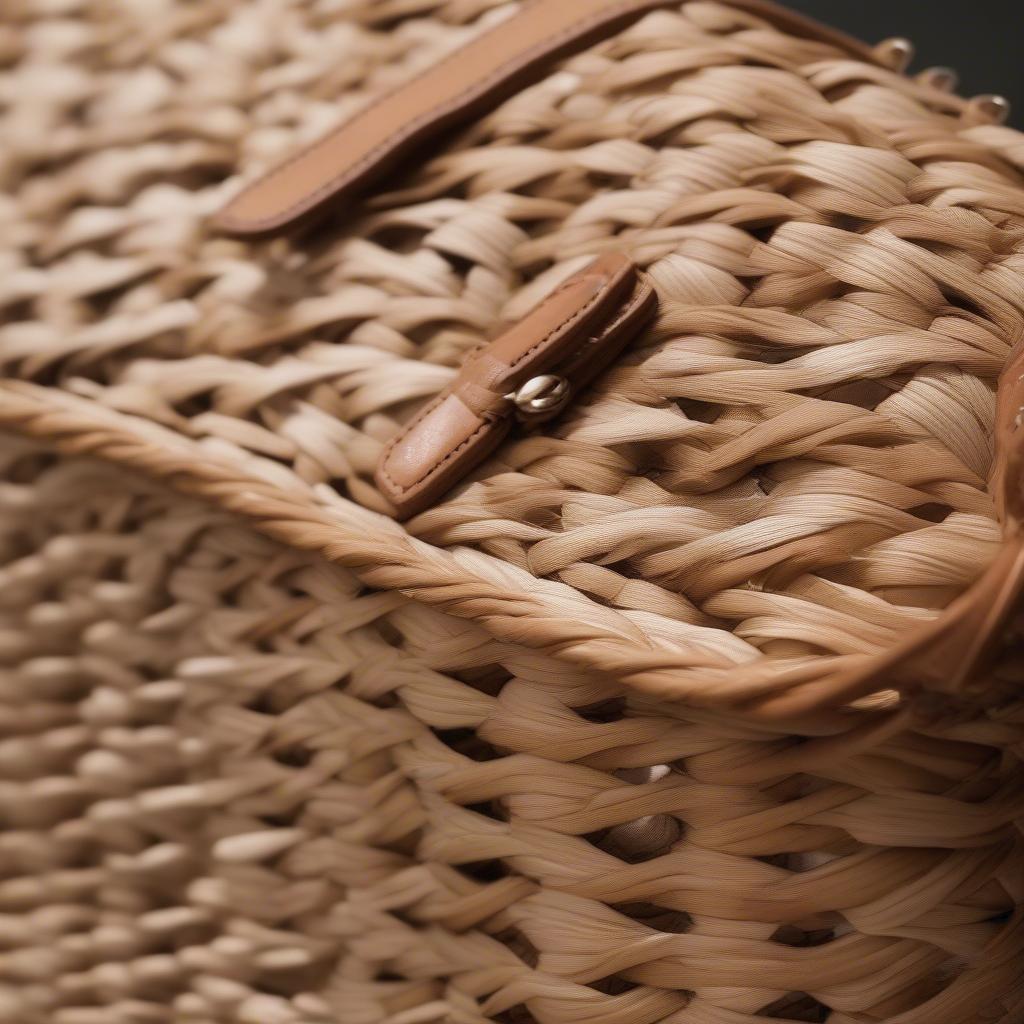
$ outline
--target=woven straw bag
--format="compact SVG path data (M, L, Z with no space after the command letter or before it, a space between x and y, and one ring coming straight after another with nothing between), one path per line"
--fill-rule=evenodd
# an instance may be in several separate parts
M748 1024L769 1020L867 1024L1013 1024L1024 1021L1024 355L1024 144L997 98L960 99L943 71L907 76L905 41L869 48L759 1L507 0L7 0L0 20L0 1021L9 1024Z

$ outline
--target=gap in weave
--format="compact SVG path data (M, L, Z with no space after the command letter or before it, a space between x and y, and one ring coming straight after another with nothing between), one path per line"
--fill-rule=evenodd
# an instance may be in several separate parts
M754 856L753 859L764 864L796 873L806 870L810 867L801 853L777 853L768 855Z
M623 720L627 704L625 697L614 697L588 705L583 706L573 709L579 717L593 724L608 724Z
M372 239L383 248L398 255L413 255L423 247L423 240L427 233L420 229L408 224L401 224L397 225L385 224L366 232L363 237ZM329 238L335 241L341 232L335 226Z
M832 1009L806 993L796 992L787 995L760 1010L756 1015L765 1018L797 1022L804 1024L823 1024L831 1017Z
M494 935L495 940L502 944L532 970L536 970L540 962L540 952L531 940L518 928L514 926Z
M494 1024L538 1024L535 1017L524 1007L518 1006L502 1012L492 1018Z
M637 864L653 861L669 852L685 835L686 825L672 815L662 814L636 820L580 836L592 846L626 864Z
M824 400L858 407L872 412L883 402L900 389L905 381L900 381L896 378L885 378L859 381L849 381L820 390L816 396Z
M493 800L464 805L466 809L494 821L502 822L504 823L508 821L508 814L503 804L498 800Z
M23 322L37 319L36 302L35 296L8 301L3 307L3 320L5 324L12 325Z
M939 289L950 307L961 311L966 314L968 320L984 325L990 324L990 319L976 302L968 296L940 285Z
M58 456L50 453L40 452L30 452L19 455L4 463L3 476L4 483L25 486L34 485L37 477L42 476L57 465L60 460Z
M375 625L381 640L387 645L397 650L404 650L405 646L405 638L401 631L386 617L381 617L376 620Z
M486 884L492 884L510 876L512 872L504 863L496 859L490 859L481 861L469 862L458 866L458 870L471 879Z
M953 512L952 507L941 503L931 502L916 506L907 509L908 514L912 515L918 518L934 524L939 524L945 521Z
M796 948L808 948L826 945L835 940L837 936L834 928L805 928L795 924L783 924L770 936L770 941L786 946Z
M486 762L496 760L503 756L492 745L481 739L472 728L456 728L455 729L435 730L435 734L439 740L452 750L476 762Z
M607 996L616 997L633 991L640 987L639 983L632 982L613 974L588 984L588 987Z
M187 419L192 419L201 415L215 411L215 394L208 390L195 393L172 404L175 411Z
M84 312L89 311L92 315L89 322L96 322L117 314L116 307L119 301L130 295L145 277L140 276L123 283L100 290L94 291L82 296L78 300Z
M778 224L774 222L770 222L759 225L745 225L745 229L750 236L763 244L769 244L777 229Z
M490 665L478 666L458 671L451 671L447 673L453 678L475 690L491 697L498 697L506 684L513 678L513 674L501 665L496 663Z
M308 767L313 763L314 751L303 745L296 744L277 749L273 751L274 760L285 767L302 768Z
M674 401L676 405L685 415L688 419L709 424L713 423L728 410L728 406L693 399L681 398Z
M611 909L656 931L669 934L685 934L693 927L692 915L684 911L673 909L650 903L642 903L611 904Z

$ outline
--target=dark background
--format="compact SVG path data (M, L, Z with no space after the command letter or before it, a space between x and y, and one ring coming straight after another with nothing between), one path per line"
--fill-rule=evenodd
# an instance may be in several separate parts
M872 44L890 36L904 36L914 42L917 53L911 71L937 65L954 68L961 75L958 90L964 96L998 92L1013 103L1011 123L1024 128L1024 0L834 0L781 0L785 4Z

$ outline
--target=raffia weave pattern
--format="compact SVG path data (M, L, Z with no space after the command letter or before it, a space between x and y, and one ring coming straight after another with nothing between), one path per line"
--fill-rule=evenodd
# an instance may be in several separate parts
M991 456L992 383L1021 327L1021 137L1010 129L962 124L951 117L963 103L714 3L657 13L518 96L361 218L328 226L318 238L253 246L208 236L200 222L226 195L216 184L236 164L257 165L463 40L494 3L357 4L342 17L331 4L186 5L159 2L115 9L73 3L64 17L14 19L8 30L3 304L14 321L0 333L0 366L10 376L53 382L105 406L160 422L294 491L325 483L372 506L379 501L368 481L382 444L421 401L443 387L466 350L603 246L621 247L650 270L664 313L643 347L554 431L505 447L478 484L413 523L415 535L442 546L467 545L595 599L593 614L668 646L696 677L758 660L875 653L940 608L992 557L998 535L984 482ZM476 563L500 587L501 565Z
M840 736L804 742L662 704L489 637L483 630L393 594L367 592L348 571L273 543L205 504L184 501L135 476L12 442L5 446L0 506L0 654L3 664L0 811L0 1019L11 1024L367 1024L600 1021L604 1024L749 1024L768 1018L835 1024L1017 1021L1024 1006L1019 813L1024 707L941 725L903 718L854 741Z
M1024 1018L1023 642L1019 626L975 700L904 705L892 691L769 725L728 713L884 651L972 583L996 553L1000 533L988 491L995 379L1024 326L1024 140L959 100L714 2L663 11L571 60L365 204L298 240L247 244L210 235L203 222L236 186L226 175L256 170L509 11L493 0L13 1L0 16L0 426L0 722L0 1021L12 1024L746 1024L766 1018L851 1024L1015 1024ZM448 382L465 352L604 247L626 250L657 284L662 315L634 351L554 428L506 445L469 486L403 528L380 517L371 471L394 428Z

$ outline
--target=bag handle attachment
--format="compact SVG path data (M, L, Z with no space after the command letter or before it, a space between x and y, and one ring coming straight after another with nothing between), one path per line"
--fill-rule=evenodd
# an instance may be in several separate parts
M240 192L213 219L214 228L235 235L259 235L286 229L324 211L331 203L363 192L423 142L482 115L536 79L547 65L610 36L654 9L680 6L680 0L530 0L515 13L425 71L391 91L306 148L289 157ZM733 0L733 6L763 15L795 35L825 40L855 53L860 59L879 62L869 47L764 0Z

